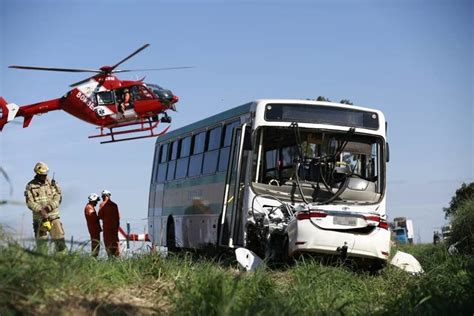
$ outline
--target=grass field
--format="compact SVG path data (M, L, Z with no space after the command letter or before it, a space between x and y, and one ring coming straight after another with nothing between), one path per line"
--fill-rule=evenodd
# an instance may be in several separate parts
M47 256L24 249L14 242L9 242L4 238L0 246L0 315L30 314L39 315L63 314L68 315L118 315L141 314L204 315L348 315L386 314L394 315L419 314L473 315L474 309L474 262L472 258L449 255L443 245L420 245L403 247L402 250L411 253L420 260L425 272L422 276L412 276L390 265L375 275L362 272L354 272L343 266L326 266L312 260L300 260L290 267L276 270L263 269L252 273L242 272L231 258L220 261L188 254L171 255L166 258L153 254L120 260L98 260L75 253L64 255Z

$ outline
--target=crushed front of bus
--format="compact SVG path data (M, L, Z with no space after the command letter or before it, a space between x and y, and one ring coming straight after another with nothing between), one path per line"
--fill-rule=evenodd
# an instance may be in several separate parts
M386 143L382 135L351 127L345 128L327 126L314 129L307 124L290 123L285 126L262 126L256 130L254 137L251 191L249 195L247 230L247 240L250 247L266 257L283 258L305 253L328 255L344 259L357 258L364 260L386 262L390 252L390 234L385 211L385 183Z

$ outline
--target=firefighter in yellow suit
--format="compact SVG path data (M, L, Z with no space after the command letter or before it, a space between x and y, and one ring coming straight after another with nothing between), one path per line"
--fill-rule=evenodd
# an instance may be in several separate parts
M66 247L64 237L64 231L60 220L59 207L61 200L61 189L56 183L47 176L49 169L47 165L43 162L39 162L34 166L35 177L27 185L25 191L26 202L28 207L33 212L33 227L38 249L42 251L46 251L46 242L48 238L48 232L55 245L56 251L61 252L65 251Z

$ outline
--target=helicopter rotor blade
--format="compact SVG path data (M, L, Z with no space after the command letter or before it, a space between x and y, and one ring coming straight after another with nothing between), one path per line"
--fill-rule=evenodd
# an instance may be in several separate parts
M183 69L196 68L193 66L184 66L180 67L170 67L162 68L144 69L136 69L118 70L114 70L113 73L123 73L127 72L144 71L155 71L170 70Z
M91 76L87 78L80 81L74 83L69 86L72 87L72 88L82 84L90 80L96 76L94 75L92 76Z
M121 64L123 63L137 54L149 46L151 44L146 44L144 45L128 56L117 63L113 66L112 65L111 70L113 70Z
M28 66L24 66L12 65L8 67L10 68L26 70L37 70L46 71L67 72L72 72L79 73L86 72L99 73L103 72L101 70L91 69L83 69L65 68L45 67Z

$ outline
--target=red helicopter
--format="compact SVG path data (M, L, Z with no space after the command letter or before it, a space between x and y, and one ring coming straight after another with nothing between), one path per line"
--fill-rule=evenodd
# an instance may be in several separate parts
M105 137L110 136L110 140L100 143L108 143L150 137L156 137L166 133L170 126L159 132L154 132L159 123L171 123L171 117L167 114L168 110L176 111L175 103L180 99L170 91L155 84L144 83L143 79L136 81L119 79L112 74L136 71L165 70L191 68L193 67L178 67L151 69L119 70L117 67L149 46L149 44L145 44L127 57L112 66L104 66L99 69L79 69L21 66L9 66L9 68L66 72L88 72L95 73L93 76L70 85L73 89L60 98L23 106L19 106L13 103L8 103L0 96L0 132L4 125L18 117L24 117L23 128L28 127L34 115L38 115L55 110L63 110L84 121L99 126L100 133L88 138ZM129 134L147 132L144 136L127 137L116 139L117 135Z

